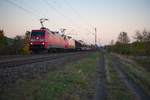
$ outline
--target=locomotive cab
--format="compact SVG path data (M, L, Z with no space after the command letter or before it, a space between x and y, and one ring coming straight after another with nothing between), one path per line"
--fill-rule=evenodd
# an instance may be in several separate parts
M32 30L30 37L30 43L29 41L30 45L30 50L34 51L43 50L45 47L45 32L46 34L45 30Z

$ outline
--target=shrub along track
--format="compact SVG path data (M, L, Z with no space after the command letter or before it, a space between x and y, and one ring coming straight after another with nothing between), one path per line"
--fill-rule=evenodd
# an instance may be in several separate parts
M4 64L0 63L2 64L0 70L0 94L2 94L5 90L8 87L13 85L16 81L20 80L25 81L23 80L27 80L29 81L40 76L44 75L48 72L50 71L54 71L60 69L62 69L65 64L71 61L77 60L83 57L85 57L90 55L94 52L91 51L89 52L84 52L66 53L62 54L50 55L47 57L33 59L23 60L12 61L8 64L5 62ZM47 65L51 66L52 67L47 67Z
M120 60L113 59L115 58L109 55L109 58L114 68L115 67L116 68L124 82L136 97L138 100L150 100L150 97L146 94L145 93L133 80L131 80L127 73L126 71L125 73L125 69L124 71L116 61L120 62L118 61Z

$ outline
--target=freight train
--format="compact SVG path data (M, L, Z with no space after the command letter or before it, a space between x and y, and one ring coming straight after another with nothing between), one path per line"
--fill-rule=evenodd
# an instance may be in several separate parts
M91 46L89 45L88 45L82 41L74 40L76 39L71 39L71 37L61 34L58 32L52 31L47 28L43 27L41 29L37 30L32 30L31 33L29 41L29 49L34 52L38 52L42 50L47 50L48 52L61 51L72 51L87 50L91 50Z

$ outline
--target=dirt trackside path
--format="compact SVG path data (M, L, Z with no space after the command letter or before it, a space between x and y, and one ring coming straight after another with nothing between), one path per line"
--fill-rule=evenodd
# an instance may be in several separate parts
M120 76L126 85L135 96L136 98L136 100L150 100L149 96L145 94L143 90L132 80L131 80L126 71L127 70L123 70L122 67L117 63L121 61L115 59L114 57L110 56L109 57L111 62L113 66L114 67L115 67L118 72L120 75Z
M104 71L105 67L105 62L104 57L104 53L102 50L100 53L100 58L99 62L100 60L99 67L99 74L98 78L97 82L98 80L97 86L95 98L94 100L105 100L105 95L104 88L105 74L105 69Z
M95 97L93 100L136 100L135 97L130 91L124 82L122 78L118 72L118 70L114 67L115 66L111 64L111 61L107 55L105 51L101 50L100 53L99 68L98 70L97 85Z

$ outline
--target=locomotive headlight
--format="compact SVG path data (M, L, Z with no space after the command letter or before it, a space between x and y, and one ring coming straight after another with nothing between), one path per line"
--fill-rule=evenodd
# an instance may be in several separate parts
M31 43L30 41L30 45L33 45L32 41Z
M46 43L42 42L42 46L43 45Z
M40 42L44 42L44 39L40 39Z

